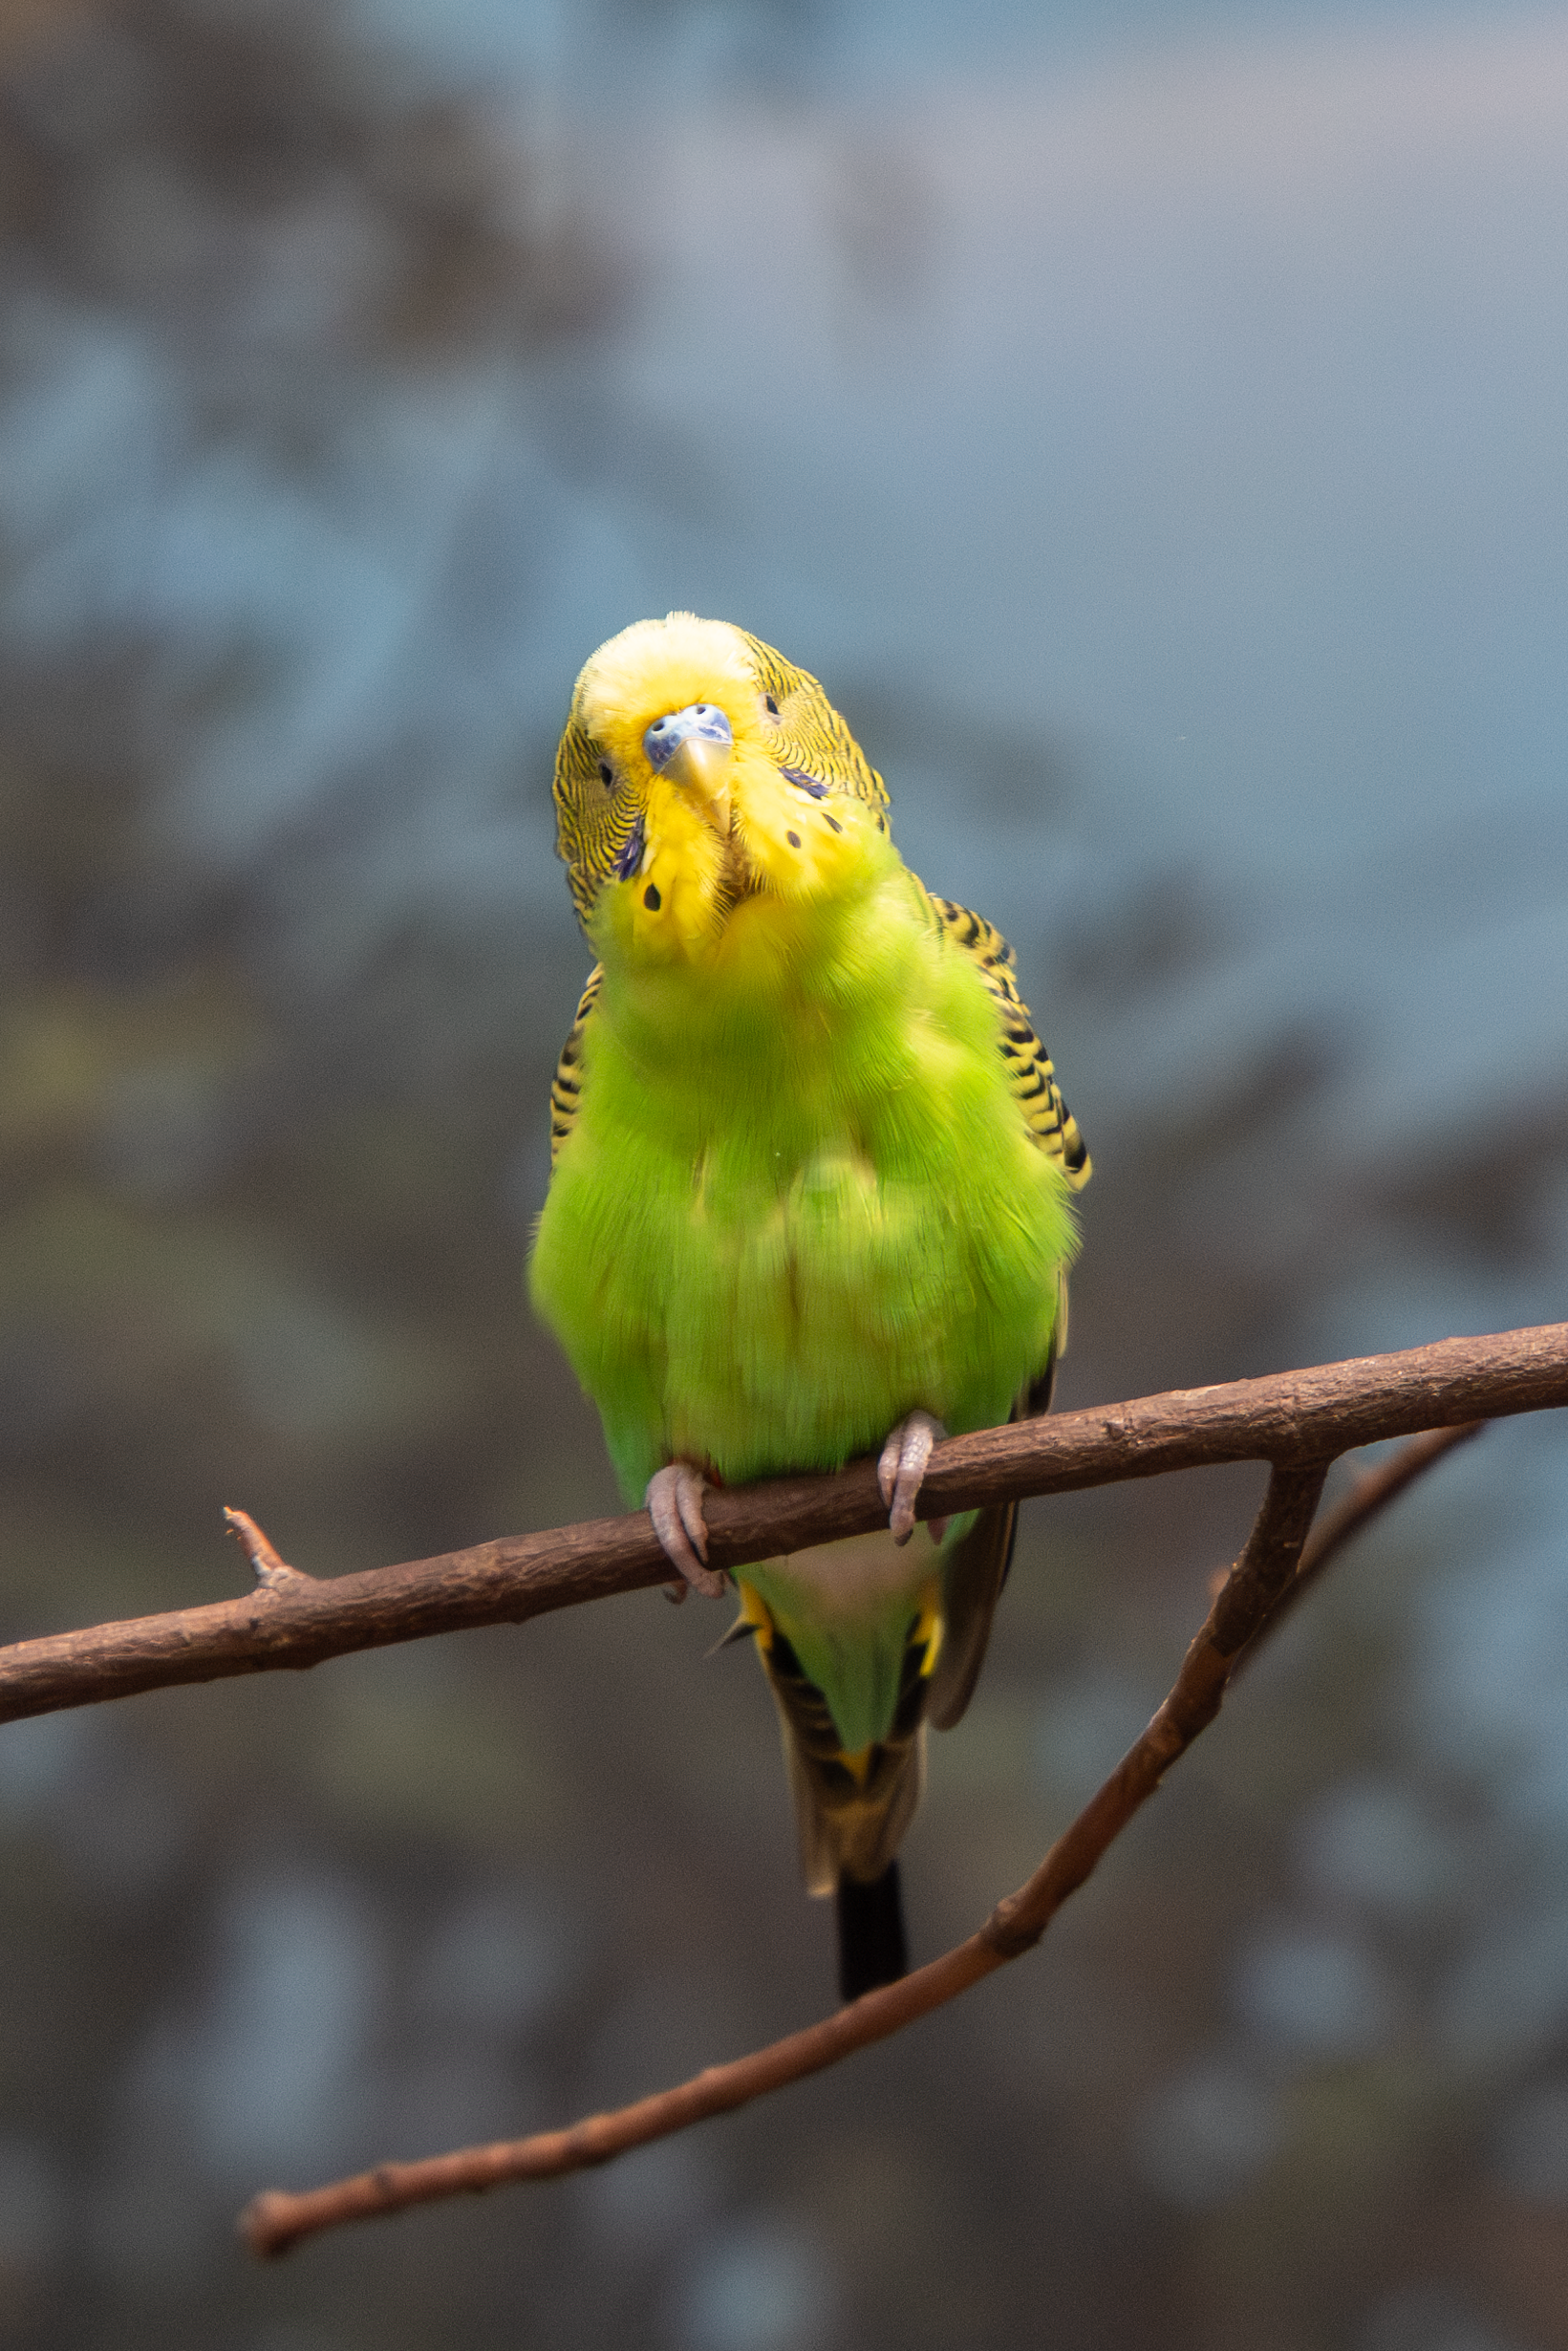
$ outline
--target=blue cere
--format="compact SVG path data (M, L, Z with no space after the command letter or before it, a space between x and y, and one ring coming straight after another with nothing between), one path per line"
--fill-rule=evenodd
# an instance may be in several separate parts
M655 770L662 768L683 742L696 737L729 746L733 742L731 725L723 711L713 705L699 702L662 717L648 727L643 738L645 753Z

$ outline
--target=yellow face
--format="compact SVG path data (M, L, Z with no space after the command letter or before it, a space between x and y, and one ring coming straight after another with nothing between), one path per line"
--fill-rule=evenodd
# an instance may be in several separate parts
M599 649L580 676L555 766L558 840L580 916L601 946L618 938L633 957L654 962L716 961L740 929L764 928L793 907L843 894L887 844L886 792L815 679L734 626L679 613L636 624Z

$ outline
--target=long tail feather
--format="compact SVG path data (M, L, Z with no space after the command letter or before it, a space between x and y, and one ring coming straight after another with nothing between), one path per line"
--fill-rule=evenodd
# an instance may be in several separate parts
M852 1754L847 1753L823 1693L806 1676L787 1637L780 1629L758 1593L741 1580L743 1619L756 1627L758 1652L778 1709L796 1814L803 1873L808 1892L826 1897L848 1876L863 1886L881 1879L919 1804L925 1771L924 1712L935 1599L922 1615L912 1615L905 1638L897 1699L885 1736Z
M843 1874L838 1881L836 1899L839 1955L839 1986L842 1998L848 2003L870 1990L895 1981L909 1972L907 1937L902 1909L898 1864L893 1859L873 1882L864 1883Z

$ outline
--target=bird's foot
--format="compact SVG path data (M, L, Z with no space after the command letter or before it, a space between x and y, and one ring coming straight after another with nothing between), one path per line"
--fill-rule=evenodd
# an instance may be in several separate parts
M657 1472L648 1483L644 1499L663 1551L684 1579L681 1585L665 1587L674 1600L684 1600L687 1585L708 1597L722 1597L728 1586L724 1573L707 1567L707 1533L701 1501L708 1482L692 1463L676 1460Z
M879 1490L890 1514L890 1526L896 1543L908 1542L915 1525L914 1505L934 1441L948 1434L942 1424L923 1410L915 1409L889 1434L880 1454L877 1470ZM940 1543L948 1528L946 1517L927 1521L934 1542Z

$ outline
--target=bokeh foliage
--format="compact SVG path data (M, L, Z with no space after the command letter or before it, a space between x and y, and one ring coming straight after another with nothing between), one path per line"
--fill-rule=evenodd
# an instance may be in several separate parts
M910 2037L771 2105L586 2180L366 2231L257 2274L230 2241L230 2212L254 2186L568 2119L789 2027L830 1996L827 1920L800 1898L768 1703L744 1653L705 1659L717 1615L642 1596L533 1626L0 1732L0 2343L314 2350L532 2340L744 2351L1023 2341L1245 2351L1550 2351L1568 2342L1568 1966L1549 1641L1561 1592L1542 1550L1537 1437L1498 1434L1345 1566L1032 1961ZM634 221L598 184L625 113L436 81L364 19L218 0L38 6L8 30L0 153L8 447L0 743L1 1634L7 1637L228 1593L242 1575L217 1514L242 1503L301 1565L328 1574L614 1507L594 1420L523 1307L518 1268L545 1171L546 1085L586 962L548 847L549 736L595 603L562 553L614 580L608 512L716 595L745 567L785 617L773 552L698 425L629 392L639 319L669 299ZM1562 1090L1538 1079L1471 1125L1345 1146L1334 1090L1357 1039L1278 996L1220 1014L1256 910L1234 882L1121 837L1070 887L1113 756L973 674L925 675L835 615L827 590L812 653L911 819L932 886L964 895L1011 865L1026 984L1097 1156L1063 1396L1083 1403L1440 1332L1365 1326L1347 1293L1473 1298L1479 1326L1545 1314L1561 1257ZM934 1768L907 1870L918 1950L962 1934L1020 1876L1160 1695L1257 1483L1229 1472L1031 1513L981 1694ZM819 155L806 97L831 57L812 13L601 10L592 39L634 57L710 32L776 133L826 172L848 366L920 303L943 226L920 153L892 133ZM1133 1050L1195 1004L1206 1049L1151 1068ZM1488 1618L1462 1569L1513 1560Z

